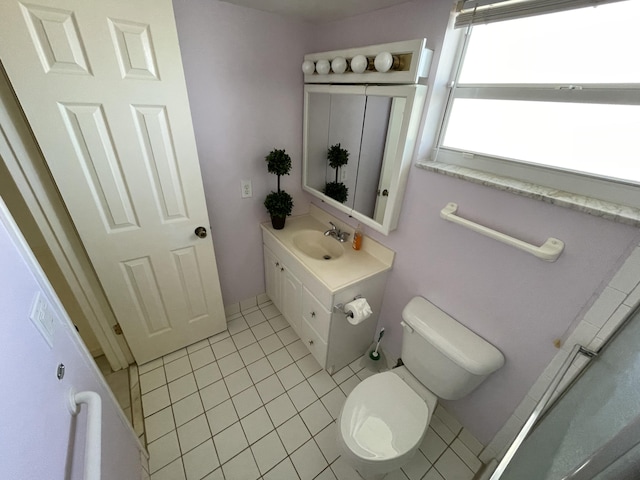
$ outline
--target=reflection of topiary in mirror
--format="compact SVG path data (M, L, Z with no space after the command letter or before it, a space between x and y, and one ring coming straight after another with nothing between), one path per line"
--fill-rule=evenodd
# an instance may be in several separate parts
M345 203L348 198L348 188L343 183L339 182L328 182L324 188L323 193L341 203Z
M288 175L292 167L291 158L284 150L273 149L265 158L268 168L268 172L277 175L277 192L271 191L266 198L264 204L271 216L272 222L275 229L283 229L285 218L291 214L293 206L292 196L285 191L280 189L280 176L284 175Z
M323 193L328 196L342 203L346 202L348 198L348 188L343 183L338 181L339 175L339 168L347 165L349 158L349 153L346 149L342 148L340 143L330 146L327 152L327 157L330 167L336 170L335 177L335 182L328 182L325 187Z

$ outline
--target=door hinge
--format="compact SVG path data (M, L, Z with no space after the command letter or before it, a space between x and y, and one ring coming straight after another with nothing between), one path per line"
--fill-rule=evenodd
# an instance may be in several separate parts
M116 323L113 327L114 333L117 335L121 335L123 334L122 329L119 323Z

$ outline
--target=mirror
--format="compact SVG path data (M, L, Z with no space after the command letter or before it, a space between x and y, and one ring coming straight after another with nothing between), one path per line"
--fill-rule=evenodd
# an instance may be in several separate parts
M426 93L426 87L418 85L396 86L332 86L306 85L305 90L305 114L303 172L303 189L372 228L385 234L396 228Z

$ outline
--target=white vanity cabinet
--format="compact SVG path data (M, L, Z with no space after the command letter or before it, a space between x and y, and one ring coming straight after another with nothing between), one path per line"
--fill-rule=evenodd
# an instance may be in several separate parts
M263 235L266 293L323 368L332 374L364 354L373 341L377 324L388 271L390 267L374 259L366 252L349 252L350 255L358 254L363 261L369 261L376 267L369 270L369 274L359 274L354 281L345 283L337 288L332 288L323 281L322 275L318 275L296 252L278 239L279 231L275 231L268 226L263 225ZM335 306L347 303L360 295L366 298L372 307L373 315L358 325L352 325L348 322L345 314ZM340 268L339 259L334 262L327 262L326 269ZM344 246L351 249L350 243Z

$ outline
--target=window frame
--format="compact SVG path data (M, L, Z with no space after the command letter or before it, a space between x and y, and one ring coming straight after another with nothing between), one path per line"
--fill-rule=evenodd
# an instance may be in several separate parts
M454 101L458 98L488 99L576 103L640 105L640 84L606 84L598 83L574 85L564 84L512 84L508 83L492 84L461 84L459 80L468 46L473 30L473 25L468 25L459 37L459 44L453 65L452 78L448 85L448 95L436 136L431 160L511 178L531 184L543 186L579 195L640 209L640 183L555 167L443 146L446 130Z

